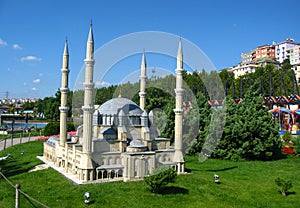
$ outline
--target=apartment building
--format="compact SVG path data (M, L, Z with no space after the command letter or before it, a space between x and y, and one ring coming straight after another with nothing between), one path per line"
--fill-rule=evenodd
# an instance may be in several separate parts
M293 39L286 39L285 41L275 44L274 41L272 45L267 44L259 46L255 49L241 54L241 62L237 66L229 68L228 71L234 73L234 77L237 78L246 74L255 72L255 69L260 66L264 66L267 64L272 64L279 67L285 59L289 59L291 64L293 67L297 81L300 83L300 43L295 42Z
M275 49L275 45L263 45L258 47L256 48L258 49L253 50L252 53L252 58L253 62L255 62L265 58L275 59L276 57Z
M296 65L300 64L300 45L294 45L294 46L287 49L286 50L286 55L289 60L290 60L290 64L295 65Z
M277 46L275 47L276 53L276 60L281 63L286 59L290 59L291 51L294 47L300 46L300 43L295 42L293 39L286 39L286 40L275 45ZM292 61L291 64L293 65Z

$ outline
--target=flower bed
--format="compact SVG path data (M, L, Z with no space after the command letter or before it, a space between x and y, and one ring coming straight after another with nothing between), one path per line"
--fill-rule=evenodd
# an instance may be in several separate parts
M295 155L295 152L293 148L289 146L284 146L282 152L283 150L284 155L285 154Z
M60 136L58 133L57 135L47 136L40 136L35 139L35 141L47 141L50 137L54 137L59 138ZM71 136L76 136L76 132L74 131L66 133Z

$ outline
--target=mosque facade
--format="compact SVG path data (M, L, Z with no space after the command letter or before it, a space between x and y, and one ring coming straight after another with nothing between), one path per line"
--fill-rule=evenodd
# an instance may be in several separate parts
M176 85L175 92L176 96L175 119L175 131L174 146L171 146L170 139L160 137L158 129L152 125L154 117L151 110L148 114L145 109L146 101L146 61L145 52L143 52L142 58L140 80L140 106L128 99L120 96L112 99L104 103L97 109L95 109L93 92L94 88L93 75L95 61L94 58L94 42L92 26L91 24L88 37L85 62L84 103L82 107L83 113L83 123L77 130L75 135L68 139L67 130L67 114L69 107L67 106L69 63L68 43L66 42L64 48L62 70L62 79L60 91L61 93L60 120L60 138L56 139L52 138L44 143L43 160L54 165L57 168L63 169L65 173L71 174L83 183L88 182L116 181L117 180L129 181L138 180L152 173L154 169L160 166L166 166L175 168L178 174L184 173L184 160L182 150L182 97L183 91L182 82L183 63L182 44L180 38L177 57L176 80Z

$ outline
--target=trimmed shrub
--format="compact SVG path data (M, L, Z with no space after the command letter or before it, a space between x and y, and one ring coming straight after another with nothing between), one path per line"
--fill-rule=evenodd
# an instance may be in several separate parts
M158 193L162 187L163 186L164 186L171 182L174 182L177 175L175 170L172 168L162 166L154 170L152 174L144 178L144 182L148 185L149 189L152 193Z
M283 196L286 196L289 189L292 188L292 182L290 180L286 180L282 178L279 177L275 179L275 181L276 185L280 187L280 191Z

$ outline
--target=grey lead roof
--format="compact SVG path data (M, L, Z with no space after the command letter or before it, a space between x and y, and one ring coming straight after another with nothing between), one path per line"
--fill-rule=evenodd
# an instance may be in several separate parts
M101 106L98 110L99 113L103 115L118 115L119 111L122 109L125 115L141 115L143 112L137 104L130 100L126 98L114 98L110 100L109 100L103 104Z

